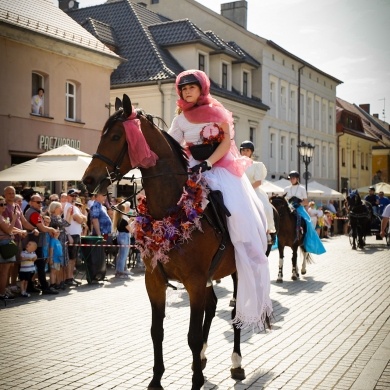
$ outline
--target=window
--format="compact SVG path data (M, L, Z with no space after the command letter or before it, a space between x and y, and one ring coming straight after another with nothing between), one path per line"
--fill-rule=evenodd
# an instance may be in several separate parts
M274 134L270 134L270 158L273 158L274 156L274 145L275 139Z
M341 156L342 166L344 167L346 166L345 157L345 148L342 148L341 151Z
M205 71L205 55L201 54L199 54L198 57L199 66L199 70L206 72Z
M44 101L44 94L41 99L37 96L39 93L38 89L44 89L44 76L38 73L33 72L32 75L32 87L30 99L32 102L32 96L37 97L38 101L36 101L33 105L33 101L31 104L31 112L38 115L45 115L45 111L48 109L45 110Z
M151 4L158 4L159 2L159 0L151 0Z
M76 85L70 82L66 82L66 119L69 120L75 121L76 119Z
M368 155L366 152L366 159L365 157L366 166L367 167L365 167L368 172L368 164L369 158L368 160Z
M300 94L300 119L303 123L305 116L305 108L304 104L305 100L304 98L304 94Z
M356 150L352 151L352 162L353 168L356 168L356 151L354 151Z
M333 147L330 146L329 149L329 156L328 173L328 177L333 178L334 176L334 151Z
M290 160L291 162L295 161L295 157L297 150L296 146L295 145L295 139L291 139L290 142Z
M284 111L286 108L286 87L282 86L281 87L280 94L280 99L281 107Z
M323 177L326 173L327 161L326 147L324 146L322 146L321 157L322 173Z
M314 118L315 122L314 124L314 128L319 130L319 126L320 108L320 102L317 100L315 100L314 105Z
M255 129L254 127L250 127L249 132L249 140L255 144L256 144L255 139Z
M312 118L312 99L313 98L309 97L307 99L307 117L310 121Z
M361 153L361 169L364 170L364 153Z
M286 144L285 146L286 137L282 136L281 138L280 147L280 156L281 160L285 160L285 150Z
M247 72L243 72L243 94L244 96L248 96L248 74Z
M274 103L275 95L275 83L271 81L270 84L270 103Z
M326 115L327 107L326 103L323 103L322 106L321 119L322 125L322 129L325 133L326 131Z
M222 88L228 89L228 65L226 64L222 64Z

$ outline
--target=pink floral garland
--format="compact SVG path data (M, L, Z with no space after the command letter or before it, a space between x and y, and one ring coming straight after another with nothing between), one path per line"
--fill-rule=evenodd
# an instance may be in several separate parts
M206 197L209 192L204 179L198 174L192 174L187 181L183 189L183 193L179 201L169 215L161 220L156 220L149 214L146 197L139 198L139 203L137 208L139 213L135 220L135 233L136 243L141 252L141 256L145 258L151 257L151 263L153 269L156 266L158 261L165 263L169 261L168 253L171 249L180 245L187 241L191 238L191 233L196 229L202 231L200 219L208 202Z

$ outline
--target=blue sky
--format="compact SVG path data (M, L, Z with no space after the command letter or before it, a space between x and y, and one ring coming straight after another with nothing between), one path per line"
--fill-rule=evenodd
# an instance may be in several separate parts
M381 120L385 103L386 122L390 122L390 16L390 0L248 0L248 30L262 37L273 41L293 54L343 82L337 89L337 96L349 102L358 104L369 103L371 107L371 114L378 113ZM202 4L216 12L220 13L220 4L230 2L229 0L197 0ZM106 0L79 0L80 7L102 4ZM57 0L53 0L54 4L58 4Z

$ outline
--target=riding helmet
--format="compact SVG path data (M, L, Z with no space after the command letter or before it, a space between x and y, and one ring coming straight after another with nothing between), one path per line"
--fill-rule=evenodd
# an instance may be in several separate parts
M240 150L243 149L250 149L253 153L254 151L254 146L253 142L252 142L248 140L244 141L243 141L240 146Z
M374 186L370 186L369 189L370 190L374 190L375 191L376 190Z
M199 81L194 74L186 74L180 78L179 82L177 85L180 90L184 85L191 84L196 84L200 86L201 86Z
M300 175L298 171L293 170L292 172L291 170L288 176L288 179L292 178L290 177L295 177L299 179L300 177Z

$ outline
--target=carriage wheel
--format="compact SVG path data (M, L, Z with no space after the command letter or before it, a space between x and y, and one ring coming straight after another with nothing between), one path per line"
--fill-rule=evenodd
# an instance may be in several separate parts
M388 226L386 230L385 241L386 239L386 245L389 246L390 246L390 226Z

